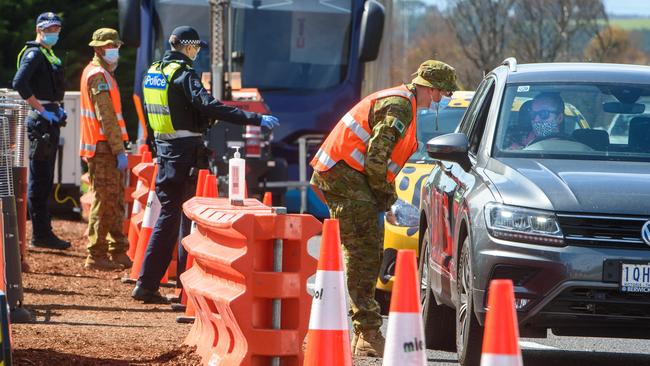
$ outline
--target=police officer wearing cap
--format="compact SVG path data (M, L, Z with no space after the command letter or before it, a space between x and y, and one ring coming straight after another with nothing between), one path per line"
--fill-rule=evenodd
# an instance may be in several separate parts
M383 231L379 228L377 216L384 213L389 222L394 223L395 218L389 210L396 200L395 179L404 165L418 146L416 112L418 108L429 108L432 102L439 103L456 89L456 72L451 66L437 60L427 60L420 65L411 83L379 91L366 97L345 113L323 143L311 163L314 170L311 183L323 193L328 206L331 217L339 220L341 240L344 250L347 283L354 333L351 346L353 355L381 357L384 349L384 338L380 331L382 320L378 303L374 299L376 282L382 260Z
M160 213L148 244L139 278L132 294L132 298L149 303L163 303L167 301L158 291L160 282L171 260L174 246L179 239L189 234L189 221L182 212L182 203L194 195L197 168L207 167L207 156L202 136L215 119L243 125L255 125L273 128L279 125L278 119L273 116L247 112L231 106L225 105L211 96L202 85L199 77L192 65L202 47L206 47L207 43L201 41L196 30L188 26L181 26L174 29L169 39L171 51L166 52L162 60L152 64L143 80L143 91L148 122L154 133L158 164L158 173L156 179L156 193L161 206ZM179 251L179 268L184 269L184 252L181 245Z
M26 120L30 144L29 159L28 208L33 230L30 246L63 250L70 247L70 243L56 237L52 231L48 202L53 185L56 150L58 146L61 127L65 124L66 114L61 104L64 96L64 70L60 59L54 54L52 47L57 43L61 27L61 19L54 13L48 12L39 15L36 22L36 40L27 42L17 57L17 71L13 80L13 87L32 108Z

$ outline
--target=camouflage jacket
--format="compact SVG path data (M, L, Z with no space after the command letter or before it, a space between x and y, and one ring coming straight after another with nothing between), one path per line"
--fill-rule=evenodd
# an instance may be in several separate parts
M376 101L369 115L369 124L372 129L365 160L365 174L353 169L343 161L338 162L334 167L324 172L314 172L311 179L311 183L332 195L355 200L375 202L380 211L387 211L397 198L394 182L389 184L386 180L388 161L392 151L399 138L407 131L412 119L412 106L407 99L400 97L386 97ZM415 86L407 83L407 88L415 94Z
M96 117L100 121L103 132L106 137L107 143L110 148L111 153L115 156L124 151L121 129L118 123L116 114L113 106L107 80L101 72L90 77L88 81L88 89L90 92L90 98L95 110ZM96 55L95 55L92 61L93 64L102 67L106 70L110 70L110 67Z

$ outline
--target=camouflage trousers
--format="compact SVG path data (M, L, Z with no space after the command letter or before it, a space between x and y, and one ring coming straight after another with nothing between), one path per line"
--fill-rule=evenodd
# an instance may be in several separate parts
M379 329L382 324L379 305L375 299L375 288L383 253L383 231L380 231L378 224L378 209L376 203L350 199L324 192L331 218L339 219L340 232L346 269L347 285L349 296L350 311L355 332Z
M97 148L95 155L88 159L88 164L91 188L94 192L94 199L92 203L89 220L88 241L87 250L92 257L102 257L109 253L124 253L128 248L128 240L123 232L124 208L124 174L116 168L116 157L109 151L101 151Z

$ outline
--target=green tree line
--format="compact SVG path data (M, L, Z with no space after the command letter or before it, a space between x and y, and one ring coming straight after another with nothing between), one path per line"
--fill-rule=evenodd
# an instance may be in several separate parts
M81 73L93 56L93 49L88 45L95 29L103 27L118 28L117 0L78 0L74 1L48 0L0 0L0 66L0 88L10 88L16 69L17 56L27 40L35 40L35 22L40 13L51 11L62 17L63 26L59 41L53 48L54 52L63 62L66 72L66 90L79 90ZM115 74L120 88L123 110L131 140L135 140L137 133L137 118L132 100L134 73L134 64L136 49L123 46L120 51L120 64Z

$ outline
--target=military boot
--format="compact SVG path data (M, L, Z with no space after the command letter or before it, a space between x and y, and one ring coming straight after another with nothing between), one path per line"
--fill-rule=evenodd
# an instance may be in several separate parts
M354 353L356 346L358 342L359 337L357 333L355 332L353 332L353 336L351 342L351 351Z
M385 344L385 340L383 336L379 330L375 329L376 330L363 330L359 333L357 342L353 351L353 355L357 356L372 357L383 357L384 346Z
M111 256L112 261L120 265L125 269L131 268L133 263L132 262L130 258L126 254L122 252L123 253L112 253Z
M121 265L110 260L106 257L102 256L96 256L88 255L84 264L84 268L89 269L94 269L99 270L110 271L122 269L122 265Z

